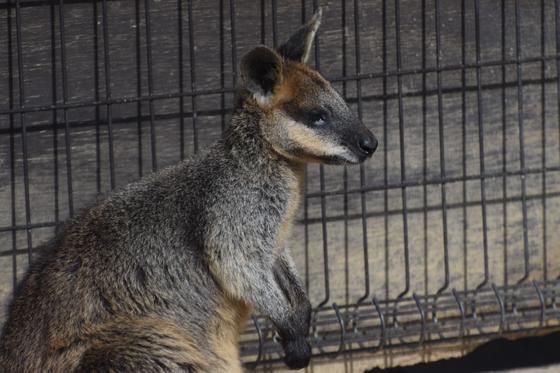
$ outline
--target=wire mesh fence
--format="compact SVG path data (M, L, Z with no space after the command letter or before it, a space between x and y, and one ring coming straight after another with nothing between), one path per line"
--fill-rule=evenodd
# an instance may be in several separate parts
M311 63L333 83L380 140L380 149L365 165L339 168L310 165L307 169L306 197L292 237L292 251L314 307L312 338L314 354L332 356L351 351L369 351L490 338L505 333L536 333L556 327L559 319L557 304L560 246L560 94L560 1L424 0L225 1L5 0L0 3L0 191L0 294L5 305L39 245L52 236L67 218L105 193L202 150L221 135L233 107L238 57L257 43L277 46L320 5L324 8L324 17ZM255 315L241 341L243 359L250 365L279 361L280 350L269 322Z

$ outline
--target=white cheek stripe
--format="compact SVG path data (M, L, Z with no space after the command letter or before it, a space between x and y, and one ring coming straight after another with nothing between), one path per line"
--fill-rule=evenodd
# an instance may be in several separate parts
M331 141L330 139L318 136L314 131L303 124L300 123L291 119L285 119L285 124L288 134L288 138L295 143L302 146L303 149L316 156L345 156L350 152L347 148ZM300 141L303 139L308 141Z

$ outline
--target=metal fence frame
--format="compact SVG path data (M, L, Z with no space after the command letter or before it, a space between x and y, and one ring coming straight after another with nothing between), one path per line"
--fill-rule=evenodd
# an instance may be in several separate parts
M560 53L545 54L544 41L539 56L521 57L519 0L515 0L516 59L508 59L504 50L501 60L481 61L479 0L462 0L462 64L447 65L440 63L441 23L440 0L434 2L436 53L436 66L417 69L403 69L401 64L400 1L382 1L383 33L391 26L387 21L389 11L395 16L396 66L387 66L387 44L382 49L384 64L380 73L362 73L360 53L360 21L359 0L353 0L353 25L348 24L346 14L342 14L342 29L352 26L354 30L356 74L346 75L346 38L342 46L344 76L328 78L343 85L342 93L346 96L346 83L355 82L357 86L356 102L359 116L363 115L361 85L363 80L380 79L383 85L383 116L387 125L387 99L397 99L399 113L400 163L401 179L399 183L390 183L385 172L383 185L365 186L363 167L360 171L361 188L325 192L323 167L320 171L321 191L307 193L304 205L304 225L307 218L307 201L311 198L321 198L321 222L324 236L327 228L325 197L361 193L364 258L364 294L355 303L343 305L331 304L329 276L324 277L325 297L315 305L311 340L316 356L332 356L353 351L375 351L386 348L416 347L428 343L444 343L472 339L486 339L508 333L537 332L558 327L560 316L557 302L560 280L547 273L538 281L530 281L530 244L528 239L526 177L541 174L544 191L547 173L560 171L560 165L549 165L544 151L541 168L529 168L525 166L523 97L524 93L523 64L541 62L542 78L533 84L542 84L542 108L545 108L545 83L555 83L560 92L560 74L552 78L545 76L545 63L556 61L556 71L560 71ZM221 28L222 67L220 73L221 89L198 88L195 73L195 54L193 50L192 1L177 1L178 20L187 17L188 22L179 22L177 31L181 39L189 37L190 61L178 60L180 75L185 71L185 62L190 65L191 85L186 88L181 77L178 90L163 94L153 93L150 0L137 0L137 22L144 16L145 29L135 28L139 41L144 30L146 39L147 95L139 83L137 96L115 97L111 92L111 77L109 69L97 70L95 100L69 100L66 70L64 8L67 3L87 3L93 6L95 17L103 21L92 30L103 46L103 53L96 55L96 65L110 66L107 15L107 0L98 1L90 0L6 0L0 6L0 12L4 13L8 30L15 31L15 38L7 37L10 64L7 68L10 76L8 108L0 107L0 117L9 117L10 128L0 128L0 137L9 136L11 152L15 151L16 136L21 138L25 195L25 224L16 223L14 156L11 160L12 225L0 227L0 233L11 232L13 244L11 251L1 251L0 256L13 256L14 287L16 283L16 256L26 252L31 261L34 246L31 229L61 226L60 212L54 211L54 221L34 222L31 213L29 182L27 133L46 130L53 131L55 158L58 149L57 132L64 132L68 208L71 216L74 212L74 195L72 187L72 128L96 126L98 149L100 125L107 126L109 142L110 182L111 190L116 184L112 134L114 126L122 122L149 121L151 134L152 170L158 169L154 123L159 119L177 119L183 129L185 118L192 118L196 152L197 117L220 114L224 128L229 109L225 105L225 94L232 94L237 71L235 1L229 0L230 14L225 14L223 0L219 14L221 23L229 16L232 46L231 63L233 70L229 72L224 69L225 29ZM476 92L480 150L480 175L446 176L445 141L441 142L439 152L441 170L439 177L411 180L406 177L403 108L403 98L413 95L419 96L436 95L438 100L439 136L444 139L442 95L451 92L463 93L463 130L465 126L465 92ZM403 221L405 285L396 299L378 300L370 290L369 280L366 204L365 192L384 191L387 204L387 191L392 189L401 191ZM520 177L523 224L524 276L514 284L498 286L490 282L486 212L486 179ZM484 267L484 279L470 290L450 289L448 246L446 183L480 181ZM414 186L431 186L440 186L443 219L444 265L444 282L435 294L421 295L411 292L410 276L407 189ZM515 66L519 129L520 171L487 172L485 168L484 127L481 68L501 66L505 90L505 66ZM57 70L53 67L53 81L61 79L60 93L53 83L53 104L27 107L24 79L22 40L22 8L38 6L50 9L52 19L58 19L58 30L52 29L53 45L58 37L60 56L53 47L53 64L61 64L61 77L56 76ZM242 356L249 366L281 361L281 348L274 340L274 331L269 321L254 315L252 323L242 337ZM465 50L465 9L474 7L476 63L467 63ZM157 100L180 99L180 109L175 116L156 115L153 105ZM137 116L132 118L113 118L111 105L134 102L138 105ZM220 94L222 106L214 111L197 110L197 96ZM97 114L94 121L69 121L67 110L92 106ZM404 93L402 77L421 74L424 78L424 91ZM462 71L462 85L456 88L443 88L441 74L447 71ZM25 115L34 112L52 112L52 124L29 124ZM560 51L560 3L555 0L556 49ZM26 231L27 249L21 249L16 246L16 231ZM426 90L426 77L429 72L437 75L437 90ZM278 42L276 27L276 0L271 0L274 45ZM398 87L396 97L387 91L388 78L396 78ZM466 81L466 70L476 70L476 84L470 87ZM328 273L328 245L324 239L324 270ZM309 14L309 5L302 1L302 22ZM319 40L316 44L315 64L320 71ZM192 112L185 112L183 102L191 100ZM139 152L138 163L141 177L144 160ZM260 2L263 26L265 21L264 0ZM226 77L233 73L233 85L226 84ZM426 17L426 2L422 1L422 17ZM102 96L99 88L102 81L107 88ZM180 158L185 158L185 147L182 142ZM148 113L142 110L141 103L148 103ZM385 149L384 160L385 170L389 167ZM543 236L545 261L547 242ZM105 109L106 123L100 119ZM541 10L544 14L544 0L540 1ZM311 6L316 8L319 2L314 0ZM560 113L560 94L557 104ZM542 34L546 32L543 21ZM97 191L102 191L98 181Z

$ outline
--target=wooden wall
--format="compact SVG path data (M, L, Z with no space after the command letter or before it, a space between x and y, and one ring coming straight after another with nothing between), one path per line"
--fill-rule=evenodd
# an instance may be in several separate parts
M473 1L440 1L440 18L436 20L434 1L401 0L397 18L394 1L358 1L356 10L353 1L323 0L324 17L318 38L318 53L312 62L340 90L380 139L379 151L362 167L343 168L325 166L322 186L319 166L308 166L308 198L293 233L292 249L315 305L324 299L350 304L365 294L364 255L367 251L370 295L393 298L404 289L403 178L406 185L406 195L411 291L433 293L444 284L444 261L440 149L445 162L450 288L473 288L483 280L483 235L481 199L480 127L483 135L490 282L512 283L524 275L523 220L519 129L522 121L525 175L530 279L555 278L559 273L560 147L554 1L520 1L518 29L520 50L516 49L516 17L513 1L505 1L504 12L499 1L480 0L480 92L477 88L476 16ZM68 173L71 169L74 210L89 205L111 188L110 158L114 158L114 183L117 188L151 171L154 156L160 169L193 153L196 146L200 152L219 136L232 105L236 66L231 64L255 44L281 42L302 22L302 2L293 0L278 2L274 13L271 1L235 0L234 24L228 1L148 1L150 36L147 43L146 1L107 1L105 24L101 2L67 0L63 10L64 36L61 32L59 8L36 1L21 1L21 72L18 68L16 9L4 0L0 7L0 298L4 305L28 264L25 219L30 217L32 247L53 236L55 224L69 216ZM30 210L26 215L22 138L22 123L26 128ZM35 110L19 116L20 76L23 83L23 104ZM436 21L439 27L440 88L438 92ZM325 293L325 249L328 257L330 294ZM66 110L51 108L64 102L64 90L70 105ZM311 16L312 2L304 3L305 17ZM113 150L109 145L108 121L112 126ZM359 54L356 45L356 29L359 33ZM135 100L152 94L153 100ZM108 117L107 97L112 98ZM398 64L397 41L401 46ZM445 137L439 138L440 124ZM61 37L65 55L62 62ZM516 59L522 60L517 71Z

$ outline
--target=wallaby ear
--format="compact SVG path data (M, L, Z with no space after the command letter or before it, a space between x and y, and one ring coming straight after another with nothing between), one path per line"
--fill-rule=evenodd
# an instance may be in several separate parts
M263 46L259 46L250 51L242 58L240 66L243 87L253 94L253 96L259 104L265 104L273 97L274 89L282 80L282 59L275 51Z
M306 63L310 54L313 41L316 33L320 25L322 14L322 9L319 7L309 22L308 22L295 32L289 39L289 40L278 48L280 55L287 59L299 62Z

